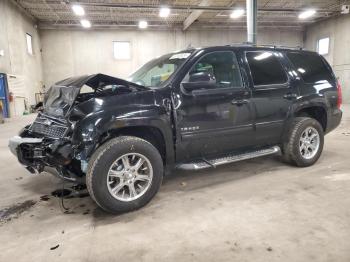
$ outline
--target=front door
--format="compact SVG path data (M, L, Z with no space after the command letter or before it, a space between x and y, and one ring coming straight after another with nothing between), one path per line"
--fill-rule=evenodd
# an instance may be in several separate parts
M218 155L244 147L250 144L253 133L253 128L252 109L250 99L251 94L250 90L245 87L242 80L239 66L234 52L230 51L218 51L205 54L200 57L191 68L182 82L175 105L175 110L178 134L177 149L177 160L198 158Z

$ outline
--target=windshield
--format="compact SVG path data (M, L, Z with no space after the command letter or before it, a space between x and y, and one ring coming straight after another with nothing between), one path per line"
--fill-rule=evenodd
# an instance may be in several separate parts
M193 51L187 51L183 52L167 54L155 59L150 61L144 65L129 77L128 80L134 83L147 87L160 87L162 83L166 81L176 70L179 67L186 61Z

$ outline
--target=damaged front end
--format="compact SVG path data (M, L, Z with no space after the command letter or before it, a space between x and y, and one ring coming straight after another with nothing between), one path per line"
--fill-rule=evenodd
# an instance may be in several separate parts
M25 128L16 136L10 139L9 144L11 152L17 156L19 162L26 167L28 171L34 174L39 174L45 170L67 180L80 182L80 180L83 174L77 169L72 169L74 165L74 158L72 142L68 135L71 130L69 123L62 120L59 120L41 113L40 112L33 123Z
M64 179L74 182L84 182L84 178L87 168L88 159L91 153L96 146L96 142L93 138L89 138L89 133L82 130L82 125L78 122L83 120L86 115L92 114L96 107L90 105L94 105L95 98L102 99L106 96L129 93L144 88L131 82L101 74L86 76L69 78L59 82L52 86L45 97L43 112L40 112L33 123L20 131L19 135L10 139L9 143L9 147L12 153L17 156L19 162L24 165L29 172L37 174L42 172L47 171ZM90 87L91 92L81 93L82 86ZM85 111L78 108L85 103ZM85 139L77 139L85 136Z

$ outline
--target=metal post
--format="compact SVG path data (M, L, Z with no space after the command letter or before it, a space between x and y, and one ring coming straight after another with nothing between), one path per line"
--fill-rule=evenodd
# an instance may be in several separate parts
M247 42L249 43L256 44L257 42L256 37L257 39L257 0L246 0L247 18Z

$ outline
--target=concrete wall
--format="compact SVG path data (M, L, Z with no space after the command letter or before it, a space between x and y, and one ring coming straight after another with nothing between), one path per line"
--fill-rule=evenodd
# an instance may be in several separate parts
M39 89L42 84L42 71L40 47L40 41L38 31L35 27L34 21L22 13L18 7L8 0L0 0L0 50L4 50L4 56L0 56L0 72L5 73L23 76L24 80L24 83L29 101L30 104L34 104L35 98L34 93L39 91ZM33 40L33 55L27 54L26 39L26 33L32 34Z
M326 20L309 26L306 30L306 37L305 48L312 50L316 50L317 46L317 41L322 38L326 37L330 37L330 47L328 55L325 55L325 57L332 66L336 74L339 79L342 86L343 96L343 101L346 103L350 103L350 15L343 15L338 17Z
M95 73L99 72L121 77L125 77L149 60L158 56L169 52L186 48L190 45L194 47L237 43L246 41L246 31L230 31L226 30L218 31L203 31L197 30L182 32L181 30L155 31L147 30L143 31L139 30L128 31L116 30L40 30L42 49L44 80L46 87L61 79L75 75ZM261 44L277 44L293 46L302 45L302 33L298 31L291 32L287 31L272 30L266 31L260 30L258 41ZM131 59L127 61L114 60L113 55L113 50L112 41L131 41L132 49Z

